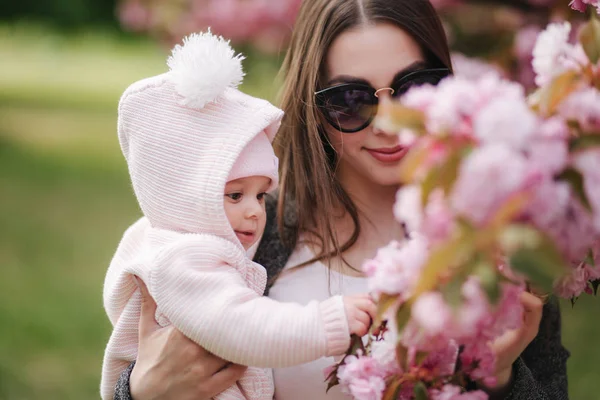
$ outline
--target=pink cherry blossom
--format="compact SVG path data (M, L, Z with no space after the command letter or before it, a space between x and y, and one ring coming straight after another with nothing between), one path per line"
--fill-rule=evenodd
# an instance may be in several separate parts
M407 298L420 276L420 270L427 259L428 255L428 245L426 239L419 235L415 235L414 237L404 243L394 242L385 247L379 249L374 259L366 261L363 266L363 270L368 278L369 289L375 293L398 294L400 299Z
M452 77L444 80L435 87L430 85L413 88L403 97L403 102L406 106L418 109L422 111L426 114L426 127L429 133L433 135L443 136L450 133L456 135L467 134L470 130L470 116L478 100L477 93L473 84L465 78L457 77Z
M497 66L478 58L469 57L461 53L453 52L451 55L454 75L473 80L479 79L484 76L493 73L503 76L505 72Z
M420 230L423 217L423 212L421 204L421 190L419 186L415 185L405 185L399 189L396 195L396 201L393 209L396 220L404 224L409 233Z
M385 388L385 382L386 372L378 362L371 357L363 355L356 356L352 355L345 358L345 364L338 369L338 376L344 392L352 396L357 400L381 400Z
M514 48L515 54L519 60L527 60L531 61L532 57L533 50L538 36L541 31L538 25L529 25L519 30L516 35L514 41Z
M425 207L422 224L421 231L428 239L431 244L435 244L447 240L452 234L456 227L456 219L454 214L451 209L442 189L435 189L430 193L428 201Z
M379 364L386 374L401 373L402 371L396 357L396 336L388 330L385 334L383 339L375 341L371 344L371 351L370 356Z
M471 137L473 133L473 119L478 112L492 101L500 99L507 101L525 102L524 91L520 85L503 80L497 72L489 72L473 80L458 76L446 78L435 87L429 85L417 87L410 90L402 99L404 105L424 112L426 119L425 125L429 134L435 137L439 136L452 135L460 137Z
M435 371L437 375L444 376L449 376L453 374L455 370L459 352L459 346L457 342L453 340L448 340L446 346L435 351L430 352L421 364L422 368L426 369L430 371Z
M552 117L542 122L536 131L528 149L527 154L530 166L543 174L552 176L559 173L566 168L569 160L569 153L567 140L570 133L564 120L559 117Z
M500 98L489 103L480 110L475 117L473 123L473 128L475 136L481 140L484 145L497 143L504 144L517 150L525 148L534 133L538 123L537 117L529 108L524 101L515 101L511 98Z
M536 25L528 25L517 32L514 39L513 51L516 57L517 65L518 69L517 74L517 80L527 88L531 88L535 86L535 74L533 70L532 63L533 57L532 53L538 36L541 31L540 27Z
M452 309L446 303L443 298L441 293L437 292L429 292L420 295L413 305L411 316L429 336L434 336L439 335L445 332L453 321Z
M555 77L568 70L579 70L589 62L581 45L579 44L571 45L568 41L571 30L571 24L567 21L560 23L552 23L542 32L539 35L533 51L533 59L532 63L536 76L535 80L537 85L542 86L547 84Z
M487 74L475 83L475 86L474 90L478 93L479 101L478 106L474 111L474 113L490 102L499 99L509 99L518 102L524 102L525 98L525 93L524 89L520 84L506 80L497 74Z
M571 270L568 274L557 281L554 286L555 291L557 295L563 298L567 298L567 299L580 296L585 291L589 291L588 282L590 278L589 271L584 264L580 264L579 266Z
M585 12L588 5L592 6L597 8L597 11L600 15L600 0L571 0L569 4L570 5L572 9L582 12Z
M496 144L483 146L476 149L465 159L459 169L459 175L450 197L451 203L456 212L467 217L477 225L483 225L503 203L513 195L525 190L529 179L527 161L523 155L503 145Z
M120 4L118 12L121 24L127 29L136 32L142 31L148 28L151 18L151 12L148 7L143 4L140 0L134 0Z
M578 123L582 130L589 133L595 132L600 134L600 90L590 87L571 94L559 107L559 113L566 119Z
M462 388L450 384L446 384L440 389L432 389L429 391L430 399L433 400L488 400L488 395L484 392L479 390L475 391L467 392L462 392Z
M590 214L573 194L571 189L566 183L546 181L538 187L527 214L535 226L547 234L563 255L565 260L582 261L597 235Z
M495 356L492 350L487 343L479 341L477 342L467 344L459 356L462 364L470 376L474 379L478 380L493 376L495 369Z
M593 219L596 231L600 233L600 148L593 148L593 149L580 152L574 155L574 166L584 175L584 185L585 193L594 213Z

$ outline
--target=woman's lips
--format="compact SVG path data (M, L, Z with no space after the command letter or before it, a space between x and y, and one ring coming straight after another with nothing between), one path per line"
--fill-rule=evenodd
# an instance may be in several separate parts
M407 152L408 148L400 145L392 148L384 148L370 149L366 148L365 150L374 158L379 161L385 163L392 163L397 162L402 159Z
M255 238L255 233L252 231L237 231L236 229L235 233L238 238L242 244L251 244L254 242Z

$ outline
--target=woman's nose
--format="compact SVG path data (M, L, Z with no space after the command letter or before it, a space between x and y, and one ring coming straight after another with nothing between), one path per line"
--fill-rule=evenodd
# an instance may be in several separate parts
M392 135L396 135L398 132L383 129L377 125L376 121L386 113L390 111L396 101L396 99L392 97L390 91L381 91L378 96L378 104L376 117L373 123L373 133L377 134Z

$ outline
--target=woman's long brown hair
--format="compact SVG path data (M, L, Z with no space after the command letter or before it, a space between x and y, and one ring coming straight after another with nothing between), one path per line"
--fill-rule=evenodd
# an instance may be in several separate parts
M330 46L335 38L348 29L367 23L384 22L394 24L410 35L422 48L427 61L431 66L452 68L447 41L439 16L428 0L305 0L300 9L289 48L281 70L283 85L281 93L281 105L285 115L274 145L280 160L280 188L277 213L279 229L285 245L294 248L298 241L300 233L308 233L318 241L317 245L321 250L311 262L326 260L340 256L355 244L360 234L359 214L356 206L335 177L336 155L325 136L314 98L315 91L321 89L325 79L325 59ZM350 216L354 224L353 234L347 241L340 243L334 227L335 216L339 214L340 208ZM295 216L291 222L288 218L291 214Z

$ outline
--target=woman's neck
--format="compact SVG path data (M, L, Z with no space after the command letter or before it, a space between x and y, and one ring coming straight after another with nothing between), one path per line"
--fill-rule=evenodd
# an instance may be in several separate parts
M398 186L389 186L375 185L372 181L366 182L357 179L350 182L341 182L346 192L357 208L360 225L360 233L357 241L352 247L343 253L343 259L331 259L331 267L345 274L352 275L361 275L362 264L368 259L374 257L378 249L386 245L391 241L402 239L404 232L401 225L395 219L393 213L393 207ZM346 211L340 218L336 220L334 228L337 233L340 244L345 243L352 235L354 228L354 224L350 215Z

